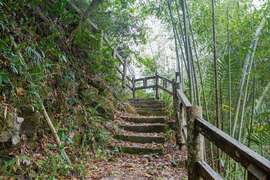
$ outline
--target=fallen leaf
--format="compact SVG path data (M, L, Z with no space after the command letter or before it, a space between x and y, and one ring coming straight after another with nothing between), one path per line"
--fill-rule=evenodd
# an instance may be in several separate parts
M18 87L17 89L16 87L16 94L17 96L21 96L25 95L25 91L22 87Z

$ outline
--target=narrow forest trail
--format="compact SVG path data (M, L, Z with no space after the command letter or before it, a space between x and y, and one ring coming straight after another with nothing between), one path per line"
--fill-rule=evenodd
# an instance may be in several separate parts
M115 122L120 129L115 133L114 138L115 139L112 143L113 148L117 149L121 152L114 155L108 160L94 161L89 163L90 177L92 179L187 179L187 173L185 168L185 164L187 156L185 151L180 151L173 140L165 136L169 131L164 102L152 99L132 99L129 103L135 107L137 114L130 114L123 116Z

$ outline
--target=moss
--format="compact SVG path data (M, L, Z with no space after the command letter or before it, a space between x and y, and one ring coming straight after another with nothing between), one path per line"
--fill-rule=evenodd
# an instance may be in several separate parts
M8 141L11 137L12 135L14 119L14 109L7 106L1 103L0 106L0 142L4 142Z
M49 20L42 18L40 14L33 11L36 7L33 2L14 2L5 1L1 12L5 21L1 23L1 33L0 52L0 66L6 67L0 70L0 99L2 99L1 95L5 95L5 102L9 107L7 117L3 119L4 105L0 104L0 138L2 133L11 130L13 125L13 108L17 108L19 116L23 117L24 121L21 127L21 135L25 134L28 138L20 146L11 148L16 156L20 154L19 148L26 149L29 154L41 153L42 157L37 166L37 174L41 174L53 172L52 176L58 173L62 175L73 173L74 168L82 169L80 162L72 167L66 168L60 157L52 158L51 154L58 154L59 150L55 148L55 141L42 114L38 111L43 103L62 141L71 159L84 159L85 154L91 152L95 153L95 149L103 149L110 136L103 126L104 122L112 119L112 115L115 110L115 98L109 87L113 85L118 86L114 66L115 60L112 56L112 49L106 47L100 48L100 32L94 32L86 25L80 22L78 15L72 11L62 12L58 11L57 3L39 2L38 6L42 12ZM79 29L72 38L72 32L77 28ZM14 174L23 172L19 170L11 172ZM48 148L47 144L52 144L54 148ZM52 163L55 169L48 167ZM32 173L26 170L24 174ZM15 39L13 45L11 39ZM78 28L79 23L82 27Z

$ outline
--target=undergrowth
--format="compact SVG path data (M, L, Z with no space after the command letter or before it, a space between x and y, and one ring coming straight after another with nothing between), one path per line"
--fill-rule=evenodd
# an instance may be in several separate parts
M59 149L43 117L40 113L37 119L33 119L24 131L33 131L22 135L20 144L14 147L2 143L0 153L0 176L12 176L21 175L34 177L81 176L87 176L86 163L89 158L105 158L109 156L106 146L110 140L111 136L104 126L107 121L111 120L119 99L116 95L120 86L115 69L117 62L113 57L112 49L101 42L101 32L93 31L88 24L81 22L80 16L74 10L64 11L68 5L66 0L57 1L57 3L44 3L35 0L13 1L0 1L0 67L0 94L1 106L8 107L8 113L12 113L11 109L16 108L20 114L25 115L21 105L33 108L39 112L43 103L58 132L59 137L64 144L64 148L73 163L71 167L64 161ZM0 123L0 132L5 129L5 124ZM1 117L1 122L6 118ZM38 119L43 119L37 124Z

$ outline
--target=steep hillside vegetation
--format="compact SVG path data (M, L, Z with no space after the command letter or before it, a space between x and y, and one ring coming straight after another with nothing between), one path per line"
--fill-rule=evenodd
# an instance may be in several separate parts
M113 57L113 49L103 42L103 32L95 29L86 19L91 15L93 20L103 17L105 21L97 21L109 24L118 19L117 8L112 10L110 16L106 11L112 4L100 4L98 0L91 3L60 1L48 1L26 0L24 1L0 1L0 32L1 36L0 43L0 104L0 175L29 175L33 176L42 175L82 175L84 171L84 160L94 156L102 156L106 154L103 147L110 138L109 134L104 127L104 123L112 119L112 114L118 106L121 95L119 83L115 68L117 62ZM63 143L59 148L44 116L47 111ZM87 7L83 15L74 9L71 4L80 7ZM73 164L69 166L65 159L65 150ZM116 38L120 35L112 34L109 38ZM114 24L116 28L120 24ZM125 32L125 26L121 31Z

